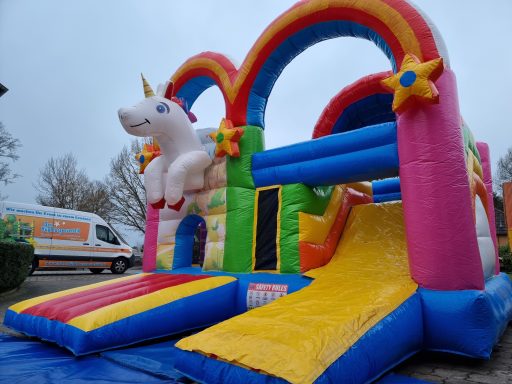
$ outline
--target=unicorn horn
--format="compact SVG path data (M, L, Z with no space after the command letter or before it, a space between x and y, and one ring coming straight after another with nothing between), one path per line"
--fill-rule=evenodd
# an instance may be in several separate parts
M151 87L147 81L144 77L142 73L141 74L142 81L143 83L144 93L146 98L150 97L155 96L155 95Z

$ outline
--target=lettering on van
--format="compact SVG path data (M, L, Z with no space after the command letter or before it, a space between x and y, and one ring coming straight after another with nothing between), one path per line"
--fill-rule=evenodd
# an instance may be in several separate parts
M57 260L39 260L39 267L56 267L79 268L110 268L111 262L86 261L79 261Z
M48 221L46 220L40 220L38 226L36 223L36 230L35 237L38 237L38 231L41 235L41 237L51 237L55 240L87 241L88 237L90 224L75 221L61 220Z
M88 240L90 228L91 224L73 220L66 220L47 218L35 216L30 216L7 214L4 218L3 223L0 223L0 231L2 226L5 227L5 233L8 229L9 236L17 238L30 239L34 239L33 246L38 247L38 238L69 241L77 241L84 242Z
M41 229L44 232L50 233L67 234L79 234L81 229L77 228L59 228L59 222L56 222L55 225L49 222L44 222L44 223ZM65 224L65 222L62 223Z
M6 207L5 211L12 214L29 216L44 217L60 219L76 220L80 221L91 222L91 218L85 216L73 214L55 212L51 211L46 211L34 209L24 209L20 208Z

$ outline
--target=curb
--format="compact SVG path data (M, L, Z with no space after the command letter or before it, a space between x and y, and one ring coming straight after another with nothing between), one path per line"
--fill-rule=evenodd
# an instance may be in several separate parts
M11 290L4 292L0 293L0 298L6 296L10 295L10 294L14 293L19 290L20 286L17 287Z

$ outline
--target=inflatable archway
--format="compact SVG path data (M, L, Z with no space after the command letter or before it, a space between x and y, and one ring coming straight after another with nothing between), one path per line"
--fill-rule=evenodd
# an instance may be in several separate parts
M425 118L417 119L418 109L401 113L397 120L398 154L410 259L413 276L420 285L435 289L480 289L484 286L476 235L472 221L473 214L464 154L455 78L449 67L449 58L443 41L435 27L414 7L403 1L373 1L368 3L343 0L339 1L299 2L275 20L265 31L250 50L239 70L225 55L211 52L202 53L186 61L171 78L175 84L174 91L191 105L204 90L215 84L220 88L226 103L226 116L237 125L254 125L263 128L265 107L274 83L286 65L303 50L319 41L342 36L353 36L367 39L375 43L387 56L394 72L398 72L406 54L413 54L422 63L442 57L445 68L436 86L442 96L437 106L418 106ZM447 237L445 233L447 228L460 228Z

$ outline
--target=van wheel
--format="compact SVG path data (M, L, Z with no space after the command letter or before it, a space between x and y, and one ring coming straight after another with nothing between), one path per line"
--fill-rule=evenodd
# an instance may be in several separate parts
M126 259L122 257L118 257L120 258L117 258L113 261L110 269L113 274L123 274L128 268L128 264Z
M28 274L29 276L33 274L34 271L38 268L39 264L39 262L37 258L34 258L30 266L29 265L29 270Z
M94 274L99 274L103 272L105 270L101 268L90 268L89 270Z

